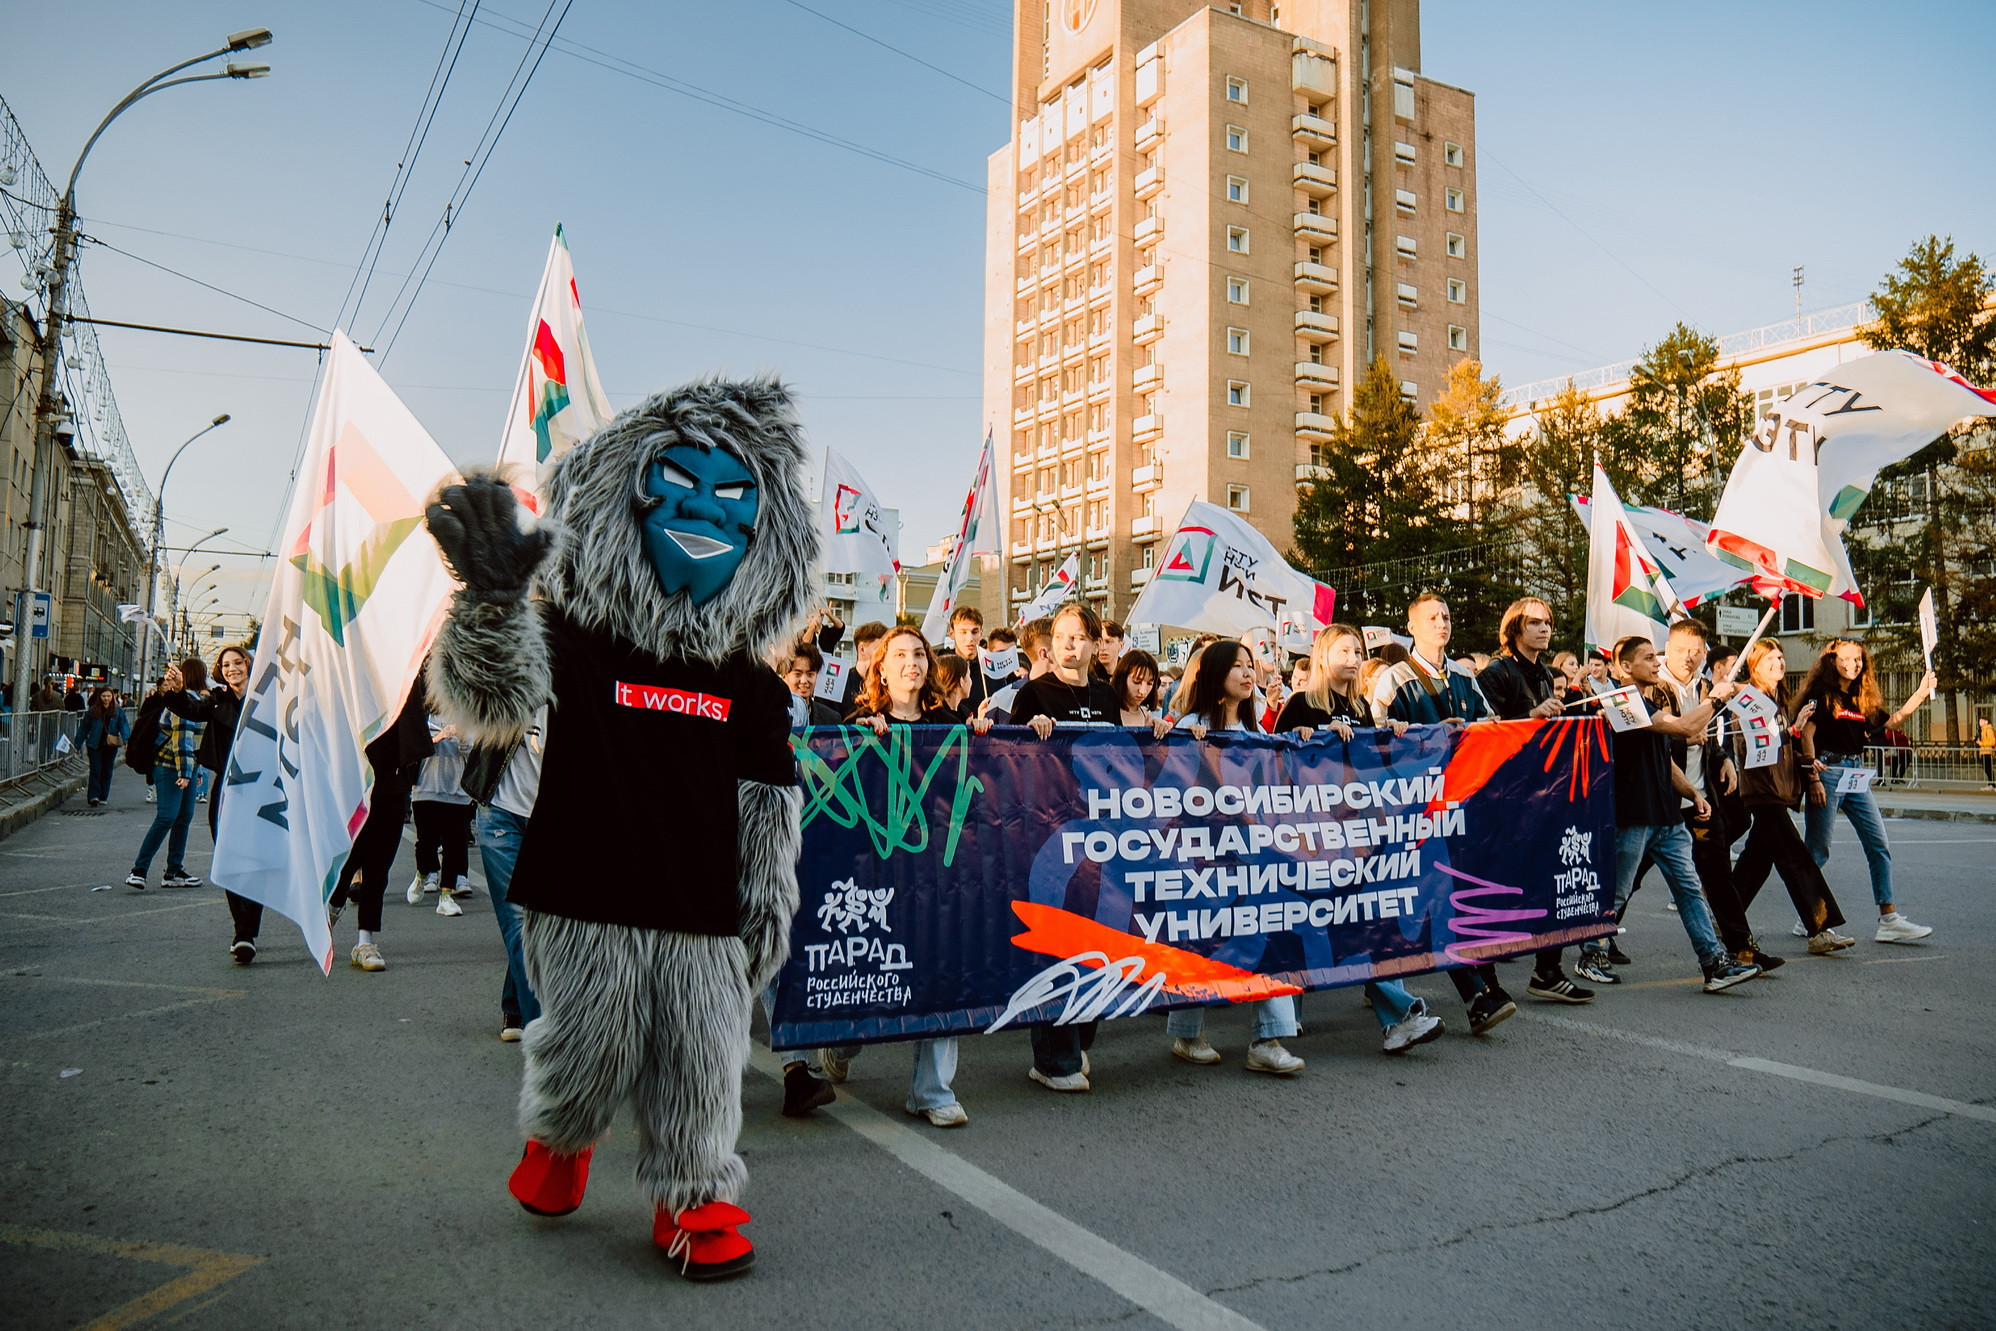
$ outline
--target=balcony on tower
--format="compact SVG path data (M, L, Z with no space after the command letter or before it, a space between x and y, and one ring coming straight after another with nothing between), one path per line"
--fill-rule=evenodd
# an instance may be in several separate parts
M1336 340L1339 336L1339 322L1337 316L1312 310L1297 310L1294 317L1296 335L1308 341L1320 343Z
M1337 268L1310 261L1302 261L1294 264L1294 285L1303 290L1316 293L1328 293L1338 290L1339 273Z
M1337 177L1334 169L1307 162L1300 162L1293 165L1292 183L1295 187L1314 197L1327 197L1337 192Z

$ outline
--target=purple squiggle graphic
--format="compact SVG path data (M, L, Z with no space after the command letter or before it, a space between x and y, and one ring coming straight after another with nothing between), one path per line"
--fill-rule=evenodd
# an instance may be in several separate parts
M1480 886L1449 894L1450 907L1464 913L1449 918L1448 925L1452 931L1463 937L1446 945L1443 952L1451 959L1466 964L1476 964L1478 959L1463 955L1457 949L1494 943L1528 941L1532 934L1480 927L1485 925L1514 923L1543 918L1549 913L1544 909L1524 910L1492 910L1474 903L1470 898L1494 894L1522 894L1523 889L1494 883L1462 872L1439 862L1434 866L1444 873Z

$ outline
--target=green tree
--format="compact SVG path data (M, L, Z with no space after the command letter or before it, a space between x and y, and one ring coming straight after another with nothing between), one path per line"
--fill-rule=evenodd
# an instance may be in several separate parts
M1518 595L1516 533L1505 519L1519 481L1523 449L1504 435L1509 414L1502 404L1502 386L1498 376L1483 377L1481 363L1463 359L1450 367L1443 389L1430 404L1419 441L1421 482L1446 519L1449 530L1438 534L1430 552L1475 547L1473 556L1447 561L1446 571L1426 579L1449 596L1459 644L1483 647L1494 641L1500 610Z
M1718 368L1719 352L1717 341L1680 322L1658 342L1645 350L1630 373L1630 399L1623 413L1606 421L1600 437L1605 466L1615 478L1625 501L1651 503L1708 518L1753 423L1752 400L1740 390L1739 370Z
M1591 493L1593 465L1602 455L1603 418L1592 401L1570 383L1535 410L1533 433L1519 455L1521 489L1517 501L1499 519L1516 534L1519 583L1533 594L1543 597L1554 610L1559 642L1577 641L1584 623L1589 535L1573 510L1570 495ZM1619 489L1629 478L1616 476L1612 467L1609 474Z
M1932 587L1939 635L1934 661L1944 708L1948 743L1964 742L1959 691L1990 688L1996 572L1989 553L1996 548L1996 456L1986 427L1965 436L1943 435L1911 458L1881 471L1872 496L1855 516L1846 539L1854 570L1879 625L1870 638L1885 662L1911 670L1921 659L1915 607L1922 588ZM1951 366L1972 382L1985 384L1996 378L1996 277L1974 252L1957 257L1952 239L1931 235L1913 246L1870 299L1877 320L1858 330L1867 345L1877 350L1902 349Z

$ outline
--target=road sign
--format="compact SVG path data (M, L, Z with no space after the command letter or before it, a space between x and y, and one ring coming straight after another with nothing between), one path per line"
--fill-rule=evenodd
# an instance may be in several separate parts
M1745 638L1751 636L1759 620L1759 613L1751 608L1720 606L1717 610L1717 632L1723 638Z
M49 637L52 594L44 592L30 593L29 617L31 626L30 636L35 639L45 639Z

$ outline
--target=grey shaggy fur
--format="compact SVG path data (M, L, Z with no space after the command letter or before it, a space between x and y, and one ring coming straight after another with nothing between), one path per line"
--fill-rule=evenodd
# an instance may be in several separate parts
M742 940L590 922L528 911L523 920L523 950L529 981L545 1009L525 1033L526 1068L520 1099L520 1122L527 1135L566 1155L580 1151L600 1139L621 1105L631 1103L639 1133L637 1180L646 1196L675 1213L713 1200L738 1201L747 1182L746 1166L734 1149L741 1125L740 1087L749 1051L751 990Z
M758 993L771 982L788 956L791 921L799 905L799 889L795 869L801 845L800 816L803 792L797 787L777 787L740 779L738 783L741 936L748 949L750 987Z
M790 635L810 603L819 549L817 523L801 482L806 453L788 392L774 379L731 381L709 378L654 397L624 413L560 460L547 485L548 508L562 528L538 579L545 595L579 625L614 633L660 658L683 656L717 662L739 650L761 658ZM756 530L741 566L722 593L697 607L684 593L666 597L646 556L632 502L657 451L676 443L725 448L742 461L756 481L759 507Z
M501 604L481 602L461 591L456 594L425 669L431 703L443 721L454 726L469 744L508 748L521 740L535 715L550 696L551 660L537 604L521 602Z

